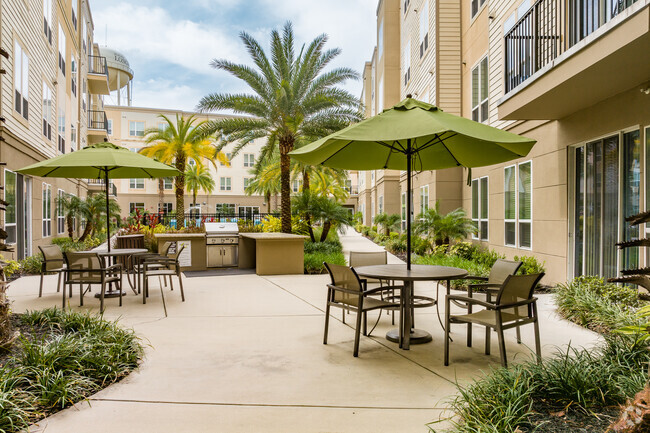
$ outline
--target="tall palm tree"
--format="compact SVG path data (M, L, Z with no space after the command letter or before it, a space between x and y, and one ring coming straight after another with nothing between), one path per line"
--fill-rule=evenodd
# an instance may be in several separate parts
M341 53L340 49L324 49L328 37L323 33L307 45L303 45L296 55L294 32L291 22L287 22L281 31L275 30L271 31L270 57L251 35L241 31L240 36L256 67L216 59L211 62L211 67L226 71L245 82L254 94L210 94L201 99L197 107L202 111L219 110L229 110L248 117L218 119L209 122L205 129L208 133L221 132L228 142L239 141L233 151L233 156L255 139L266 138L267 142L261 154L277 148L280 154L282 232L291 233L290 160L288 153L294 149L296 143L306 138L321 137L336 131L361 118L359 99L337 86L347 80L360 78L358 73L349 68L340 68L324 71L328 64Z
M182 227L184 223L185 168L189 159L194 160L198 166L203 167L205 160L211 162L216 170L216 160L229 164L228 159L219 149L212 138L212 134L205 129L206 121L195 123L197 119L194 115L185 118L177 114L175 123L168 117L162 114L158 116L167 123L165 129L151 128L145 131L145 142L149 145L139 151L142 154L167 164L172 164L181 172L175 179L176 213L177 227Z
M188 189L192 191L193 197L193 207L196 208L196 203L197 193L199 189L203 189L208 195L215 189L215 182L207 169L196 164L193 165L187 165L185 172L185 179Z
M254 176L249 183L245 190L246 195L251 195L256 194L264 196L267 204L267 212L271 213L271 196L277 196L280 192L279 159L275 158L276 159L268 159L258 160L253 168L248 172Z
M419 222L415 223L414 230L416 233L424 235L432 239L436 245L449 245L451 241L462 240L478 230L472 220L466 217L466 211L462 208L458 208L446 214L441 214L439 203L437 200L435 206L418 216Z

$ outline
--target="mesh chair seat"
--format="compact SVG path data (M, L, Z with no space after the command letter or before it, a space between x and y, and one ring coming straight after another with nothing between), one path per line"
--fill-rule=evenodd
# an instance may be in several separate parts
M386 309L395 309L399 308L399 305L393 302L390 302L368 296L366 296L363 301L363 308L368 310L381 308ZM344 304L349 306L358 307L359 301L359 297L355 296L351 296L346 298L341 296L337 301L339 303Z
M459 315L454 315L451 322L457 323L455 322L471 323L488 326L495 328L497 324L497 313L493 310L483 310L471 314ZM512 322L528 319L528 315L515 314L507 312L500 312L502 325L506 325Z
M104 297L107 285L114 284L119 291L119 305L122 306L122 289L121 285L122 277L122 266L118 264L106 267L104 260L95 252L68 252L63 255L66 261L65 280L64 284L70 286L70 291L73 285L78 284L80 287L80 306L83 306L83 297L86 292L82 286L96 284L101 285L100 298L100 312L104 312ZM65 306L65 290L63 290L63 309Z
M42 297L44 278L45 273L58 273L57 280L57 292L60 291L62 277L62 273L66 268L63 254L58 245L49 245L45 246L39 246L39 249L43 257L40 276L39 297Z

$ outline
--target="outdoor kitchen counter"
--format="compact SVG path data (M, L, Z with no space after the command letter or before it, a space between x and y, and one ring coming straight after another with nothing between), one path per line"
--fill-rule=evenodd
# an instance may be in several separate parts
M256 275L304 274L304 242L307 237L298 235L279 233L240 233L239 252L239 268L256 268Z
M163 233L159 234L155 234L158 244L159 251L165 242L172 242L174 252L181 244L186 246L183 250L179 259L182 271L197 271L206 269L206 240L205 233Z

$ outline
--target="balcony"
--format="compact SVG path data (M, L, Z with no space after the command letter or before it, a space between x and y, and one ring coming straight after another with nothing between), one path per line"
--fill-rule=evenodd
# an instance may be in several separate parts
M538 0L504 36L504 89L506 94L498 103L499 117L503 119L523 120L530 119L560 119L615 95L645 83L650 75L650 63L641 60L650 50L650 0Z
M105 111L89 110L88 113L88 127L87 131L88 139L88 143L90 144L104 141L104 138L108 138L108 122L107 117Z
M88 189L89 192L105 192L105 183L103 179L87 179ZM117 189L114 183L109 181L109 197L117 197Z
M88 55L88 85L89 93L93 94L106 95L110 94L107 62L105 57L100 56Z

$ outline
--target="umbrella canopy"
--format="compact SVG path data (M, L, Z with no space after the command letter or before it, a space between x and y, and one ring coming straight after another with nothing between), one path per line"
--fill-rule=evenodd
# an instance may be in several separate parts
M147 157L111 143L105 142L85 147L75 152L66 154L31 165L18 170L20 174L44 177L67 178L101 179L105 180L106 194L107 233L110 240L109 190L109 179L118 178L155 178L176 176L181 173L176 169ZM108 249L110 252L110 241L108 241Z
M407 170L407 208L412 212L412 189L411 185L412 171L432 170L462 166L468 168L486 166L508 161L527 155L537 141L461 117L446 113L432 105L412 99L409 94L405 100L375 116L341 130L290 153L292 157L304 163L315 165L320 164L337 168L361 170L390 169ZM407 218L407 265L410 270L411 218Z

